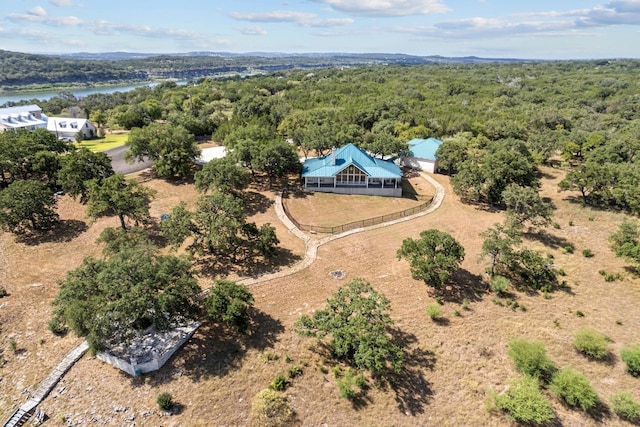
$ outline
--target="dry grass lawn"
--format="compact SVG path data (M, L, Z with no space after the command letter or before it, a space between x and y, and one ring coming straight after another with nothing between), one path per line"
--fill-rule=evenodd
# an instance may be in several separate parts
M431 214L414 220L332 241L319 249L317 262L296 275L252 286L256 308L254 328L249 336L237 337L217 328L205 327L158 372L133 379L94 358L84 356L42 404L51 425L85 425L126 425L239 426L249 424L250 401L277 376L296 364L304 367L304 373L284 392L296 414L299 425L434 426L463 426L510 425L503 415L486 411L485 404L489 391L503 392L510 380L519 376L507 355L507 343L516 336L544 341L549 355L559 367L572 366L587 376L605 402L612 393L627 390L640 400L640 380L627 374L619 357L619 348L640 341L640 280L607 248L607 239L623 218L622 214L583 208L555 189L563 171L545 168L542 193L556 204L554 220L561 228L546 228L543 239L529 239L528 244L554 254L556 266L565 270L569 291L556 291L547 299L540 294L513 293L526 312L496 305L483 280L483 263L479 260L481 245L479 233L502 219L500 214L460 203L452 192L447 176L435 175L448 191L441 208ZM46 329L58 280L79 264L84 256L100 254L94 240L104 227L118 225L114 217L87 224L82 207L66 197L60 201L60 215L74 231L57 240L23 243L6 234L0 235L0 280L11 295L0 300L1 347L8 362L0 371L0 416L3 422L78 341L75 337L55 338ZM315 352L315 340L298 336L291 328L300 315L318 309L339 286L356 277L363 277L392 301L392 316L409 354L406 371L395 387L371 388L365 399L355 403L339 398L329 362ZM454 284L442 293L444 321L433 323L424 312L427 304L434 302L434 291L411 277L407 262L397 260L395 254L403 239L430 228L448 231L465 246L466 258ZM299 200L307 205L289 207L323 222L337 213L367 217L380 206L349 210L353 198L313 195ZM590 361L573 351L573 333L589 325L609 335L612 358L607 364ZM192 204L197 196L190 185L173 185L153 180L145 183L159 190L150 210L156 219L182 199ZM554 409L562 426L618 426L627 424L608 411L589 416L566 407L552 399ZM275 224L283 247L301 257L305 246L278 223L273 208L264 203L251 220ZM168 417L157 409L156 397L167 390L179 404L179 413ZM598 270L621 274L623 279L606 283ZM331 279L329 272L343 269L347 276L344 280ZM333 211L312 207L317 199L331 204ZM259 200L272 199L272 193L255 191ZM574 254L562 253L560 246L575 245ZM596 256L586 259L580 252L588 247ZM9 350L9 338L18 342L15 354ZM469 300L469 310L462 309L463 299ZM212 278L202 277L203 287Z

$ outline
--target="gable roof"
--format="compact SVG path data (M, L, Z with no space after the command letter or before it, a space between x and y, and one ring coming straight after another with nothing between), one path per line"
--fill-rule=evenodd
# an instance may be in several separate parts
M0 128L11 129L26 128L35 126L38 127L43 127L46 123L46 116L42 115L40 107L36 105L27 105L25 106L0 108Z
M424 139L416 138L408 141L410 156L430 160L436 160L436 152L438 148L442 143L442 141L431 137L432 138Z
M73 118L49 117L47 123L47 130L54 132L77 132L81 131L86 124L89 123L87 119Z
M351 143L346 145L323 157L314 158L305 160L302 172L302 177L327 177L334 176L344 169L351 165L356 166L370 177L377 178L402 178L402 172L399 167L390 161L374 158L360 148Z
M0 108L0 116L21 114L22 113L41 113L41 109L38 105L32 104L28 105L13 107Z

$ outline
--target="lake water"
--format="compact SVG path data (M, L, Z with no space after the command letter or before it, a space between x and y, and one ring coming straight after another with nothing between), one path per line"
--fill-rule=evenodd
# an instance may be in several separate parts
M107 94L117 92L127 92L137 88L147 86L152 87L157 85L157 82L149 82L130 85L101 87L97 88L81 89L64 91L65 92L69 92L78 98L86 97L87 95L100 93ZM7 93L3 95L0 95L0 106L8 102L18 102L24 100L38 99L39 100L47 100L58 95L62 92L61 90L49 90L45 91L38 91L15 94ZM178 81L177 84L180 85L186 84L186 81Z

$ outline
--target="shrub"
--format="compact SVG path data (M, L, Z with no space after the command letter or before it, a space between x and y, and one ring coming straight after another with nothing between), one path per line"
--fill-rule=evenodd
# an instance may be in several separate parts
M250 417L252 424L258 427L275 427L289 425L294 419L294 413L288 403L287 399L274 391L269 389L264 389L255 396L251 405Z
M65 335L68 331L68 328L62 323L60 318L58 317L54 317L48 322L47 326L50 332L57 336L61 336Z
M625 347L621 351L621 358L624 362L627 370L631 375L636 376L640 376L640 345L634 345Z
M5 287L4 286L0 286L0 298L7 296L8 296L8 293Z
M582 252L583 256L587 258L590 258L594 256L594 255L591 249L584 249Z
M599 400L597 393L586 377L580 373L571 368L563 368L554 375L549 388L552 393L564 400L568 405L581 408L583 411L587 411L595 407Z
M289 369L287 373L289 378L292 379L296 377L300 376L303 374L303 370L302 367L296 365L290 368Z
M273 379L269 387L273 390L278 391L284 391L288 387L290 383L289 382L285 376L281 374L279 374Z
M340 397L344 398L351 399L357 396L358 394L354 387L358 387L362 391L363 388L366 387L366 380L363 374L357 375L354 370L348 368L344 371L344 375L337 379L337 384L340 396Z
M468 299L467 298L463 298L462 303L462 308L465 310L470 310L470 304Z
M570 244L563 247L562 250L565 253L572 254L574 251L574 246Z
M546 350L543 343L537 341L531 342L521 339L514 339L509 344L509 348L508 353L518 370L523 373L534 378L542 380L546 382L550 379L556 370L554 363L546 354Z
M491 291L499 295L505 292L511 282L507 278L502 276L496 275L491 279L490 286Z
M17 350L17 342L14 340L16 339L11 338L9 341L9 347L11 351L15 353Z
M271 361L275 361L279 359L279 355L270 352L266 352L263 356L265 361L269 362Z
M508 413L509 418L517 422L538 425L542 425L556 418L549 401L540 391L538 381L534 378L526 376L518 380L512 382L505 394L494 396L495 405L500 409Z
M441 315L441 309L439 305L437 304L429 304L426 309L428 316L433 320L437 320Z
M576 312L576 316L579 317L584 317L585 315L581 310L577 310Z
M167 392L163 392L158 395L157 399L157 403L160 409L165 410L163 411L168 411L174 406L174 402L171 394Z
M612 410L620 417L627 420L632 423L636 424L640 424L640 402L635 399L629 392L620 392L610 396L610 402Z
M580 352L593 359L600 360L604 359L609 355L608 340L604 334L592 328L584 328L576 333L574 337L574 347Z

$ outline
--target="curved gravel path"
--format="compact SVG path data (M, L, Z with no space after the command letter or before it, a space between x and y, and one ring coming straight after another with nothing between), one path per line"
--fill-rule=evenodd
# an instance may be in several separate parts
M284 211L282 199L282 192L278 193L275 198L275 207L277 216L289 231L305 242L305 251L304 258L299 262L292 266L276 272L266 274L259 277L248 277L236 281L248 285L252 285L292 275L307 268L316 260L319 247L329 242L362 232L381 228L407 221L429 214L439 208L445 196L445 190L443 186L430 176L420 172L421 176L435 187L436 193L430 206L424 210L412 215L394 220L366 227L358 228L346 231L342 233L326 236L318 238L310 236L301 231L290 219Z

